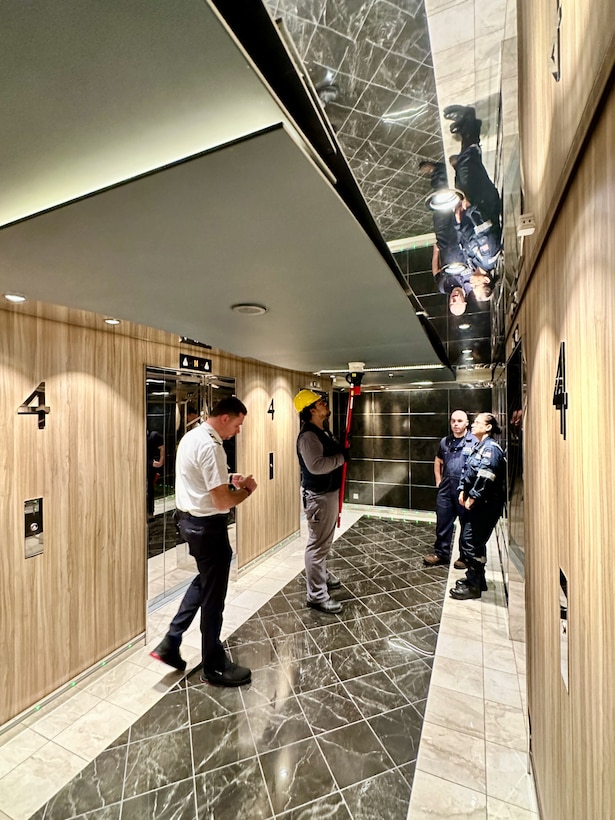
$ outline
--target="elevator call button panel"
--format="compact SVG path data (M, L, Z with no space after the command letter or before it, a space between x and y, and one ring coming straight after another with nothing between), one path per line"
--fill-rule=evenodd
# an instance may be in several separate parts
M24 505L25 543L25 557L28 558L43 553L43 498L25 500Z

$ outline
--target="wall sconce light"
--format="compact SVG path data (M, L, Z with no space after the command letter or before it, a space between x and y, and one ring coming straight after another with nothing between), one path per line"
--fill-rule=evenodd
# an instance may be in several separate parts
M519 218L519 223L517 233L519 237L532 235L535 231L536 225L533 213L529 213L525 214L521 214Z

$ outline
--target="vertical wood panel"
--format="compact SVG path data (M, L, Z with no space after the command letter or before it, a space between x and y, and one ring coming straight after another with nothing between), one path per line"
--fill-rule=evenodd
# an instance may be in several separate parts
M612 416L615 403L615 355L613 349L613 320L615 316L615 279L613 275L615 208L615 94L611 94L520 307L520 324L529 368L526 455L528 701L532 720L535 773L545 820L571 820L613 817L615 810L615 700L613 693L615 630L613 535L615 500L613 496ZM569 627L570 689L567 693L560 676L558 573L560 565L569 578ZM559 415L551 404L560 341L566 341L567 390L569 395L566 442L559 434Z
M525 256L531 257L542 238L541 229L564 189L564 185L601 94L612 70L615 57L615 17L611 0L561 0L562 17L560 31L561 80L557 83L552 76L549 58L555 33L556 0L520 0L518 7L519 73L519 106L520 138L525 211L534 213L537 226L536 235L525 239Z
M178 337L136 326L122 324L121 331L101 330L99 316L38 305L27 305L25 310L0 310L0 429L4 452L0 464L0 533L4 550L0 594L0 725L145 630L146 591L145 426L144 377L146 365L176 369L179 355ZM215 373L237 378L237 392L250 410L238 443L238 470L254 472L260 489L238 512L238 562L241 567L299 528L298 473L294 445L298 424L292 403L294 392L311 377L244 360L213 350L211 354ZM38 496L44 497L45 541L43 555L24 559L23 501ZM43 379L50 411L44 431L38 429L36 416L17 415L16 408ZM268 452L276 452L276 479L268 481ZM272 397L276 407L274 422L266 412Z

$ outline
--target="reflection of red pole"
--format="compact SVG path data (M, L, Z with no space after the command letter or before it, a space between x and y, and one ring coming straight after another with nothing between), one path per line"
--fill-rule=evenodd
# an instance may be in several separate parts
M350 435L354 400L355 396L361 395L361 383L363 376L363 372L352 372L345 377L350 384L350 389L346 419L346 425L344 441L344 447L349 449L350 443ZM341 516L344 498L347 469L347 462L344 462L342 470L342 478L339 497L339 505L337 526L340 527L341 523Z

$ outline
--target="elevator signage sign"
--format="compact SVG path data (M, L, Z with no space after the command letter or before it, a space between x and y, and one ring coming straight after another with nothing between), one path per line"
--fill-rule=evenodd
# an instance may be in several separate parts
M207 358L197 357L186 354L180 354L179 366L181 370L189 370L198 372L211 373L212 371L212 360Z

